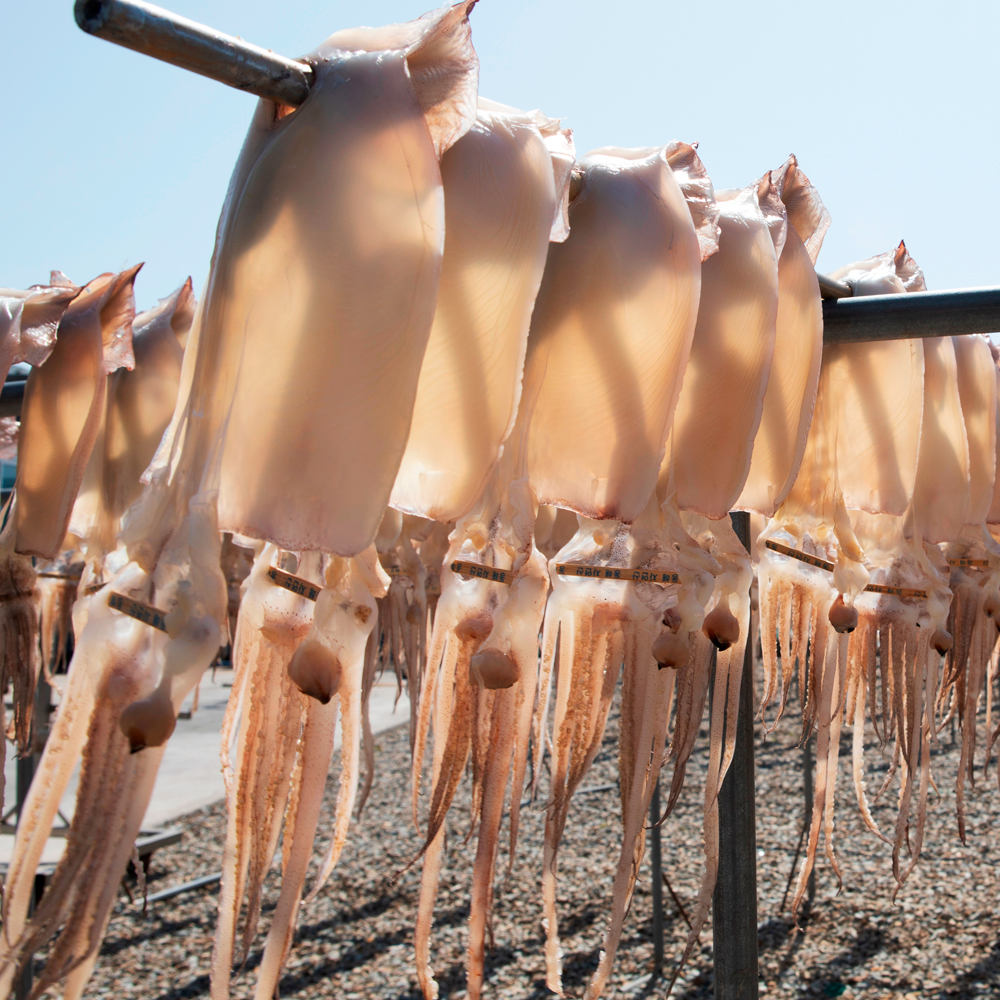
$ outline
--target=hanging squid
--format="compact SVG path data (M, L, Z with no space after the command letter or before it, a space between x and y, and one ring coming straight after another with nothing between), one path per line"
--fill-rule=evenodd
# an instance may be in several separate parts
M985 688L986 699L987 762L998 732L992 728L992 690L996 667L997 624L1000 607L998 588L1000 581L1000 548L988 525L1000 519L995 478L997 463L997 412L998 376L989 341L979 337L954 337L953 341L969 457L970 499L965 526L942 547L950 571L949 586L954 595L949 612L945 642L952 643L946 650L944 675L939 695L940 729L954 714L961 725L961 745L956 792L958 835L965 841L965 781L974 782L974 758L977 739L977 710Z
M565 204L573 155L571 137L553 120L481 99L476 125L443 157L447 232L441 294L419 388L413 426L392 503L438 521L456 521L442 567L424 677L417 682L418 706L413 743L413 810L419 829L419 795L428 740L433 732L430 799L415 942L418 979L426 997L437 995L430 962L430 934L448 812L467 760L472 759L473 827L479 822L479 843L473 874L468 963L469 995L479 996L500 826L509 777L512 838L516 839L517 811L525 775L537 666L537 638L547 590L544 562L532 545L536 503L526 479L519 433L510 434L518 408L529 324L551 241L566 238ZM453 419L440 425L439 404Z
M542 881L548 987L561 993L561 966L556 907L558 849L572 796L598 751L619 672L624 666L626 695L652 715L635 715L635 728L623 734L623 815L628 866L644 820L635 813L647 791L648 757L673 684L673 670L656 671L651 649L664 610L677 601L675 553L657 544L660 512L651 498L694 333L703 258L715 250L717 213L710 182L692 145L673 143L664 147L636 150L602 149L585 156L574 175L569 238L551 249L532 324L522 404L530 479L539 502L576 511L580 527L548 565L552 588L545 614L534 737L534 776L537 784L554 675L551 783L546 818ZM616 878L615 911L605 948L612 960L629 887L623 889ZM626 581L636 569L661 582L637 588Z
M681 966L686 961L707 917L718 868L718 793L735 750L736 724L750 622L751 563L730 522L729 511L744 505L743 492L773 494L790 475L796 452L787 446L808 419L801 400L788 400L789 387L808 387L810 358L816 353L818 287L801 276L811 262L796 235L789 241L788 209L781 197L782 188L805 188L807 200L819 201L791 162L746 189L719 193L719 253L704 264L700 308L691 355L657 489L676 546L702 553L701 572L678 633L686 628L692 636L690 657L678 683L677 706L667 759L673 760L673 775L665 812L668 816L677 801L710 684L715 678L710 728L710 754L704 794L704 843L706 866ZM783 342L803 341L787 359L778 359L780 377L770 382L779 328ZM763 457L755 455L761 427L766 441ZM794 264L780 267L787 244ZM662 736L656 754L662 761Z
M864 821L877 832L866 798L862 766L864 693L874 673L875 633L884 626L888 642L883 663L915 648L918 601L934 615L947 611L947 590L927 583L928 560L916 554L907 559L900 546L902 520L914 496L923 413L924 353L921 342L902 340L825 347L815 411L798 477L786 500L758 540L761 620L765 681L762 709L777 698L780 717L798 664L804 739L817 729L817 763L814 806L806 856L793 903L793 913L802 898L823 829L827 854L837 870L833 848L833 810L841 721L845 714L854 728L853 772L856 792ZM898 292L922 285L922 274L901 245L895 250L836 272L858 295ZM856 524L874 546L880 518L883 528L899 532L886 553L867 552L855 531ZM903 588L904 597L878 591L889 587ZM873 576L875 589L858 602ZM847 508L861 512L853 522Z
M275 672L288 674L291 720L262 709L268 695L258 691L230 709L229 734L238 731L225 870L212 983L213 998L228 997L240 906L249 887L252 911L244 927L244 951L255 931L260 881L283 818L283 883L256 984L257 996L272 997L296 926L339 714L342 736L340 789L331 841L312 895L322 886L343 850L358 785L367 646L390 579L380 567L374 543L407 442L420 372L437 301L444 236L444 202L439 158L473 125L478 64L471 44L467 1L406 24L337 32L310 57L316 78L307 101L295 111L262 100L231 184L207 295L202 335L212 334L195 367L213 371L218 398L207 417L225 438L218 455L219 520L225 530L274 544L258 556L256 573L265 575L282 560L294 559L319 585L305 637L281 624L252 585L244 601L264 610L240 616L236 656L247 685L264 670L275 692L288 686ZM282 756L269 770L254 772L260 747L293 738L296 704L301 711L294 761ZM273 824L258 826L238 803L235 789L251 787ZM329 372L338 372L339 391L329 392ZM281 354L272 347L280 331Z

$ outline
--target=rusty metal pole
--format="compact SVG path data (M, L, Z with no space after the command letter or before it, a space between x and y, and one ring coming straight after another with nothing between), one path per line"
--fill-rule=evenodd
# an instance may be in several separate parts
M650 835L650 856L652 907L653 962L652 976L654 980L663 973L664 947L663 891L660 816L660 788L658 779L653 790L650 803L649 816L651 826Z
M308 95L313 78L312 68L308 64L282 56L140 0L76 0L74 14L78 26L87 33L255 95L295 107L300 106Z
M719 824L720 850L719 869L713 899L714 992L717 1000L758 1000L758 968L755 785L753 734L753 673L752 644L748 637L744 659L734 756L719 793ZM749 513L731 513L734 530L748 552L750 547Z

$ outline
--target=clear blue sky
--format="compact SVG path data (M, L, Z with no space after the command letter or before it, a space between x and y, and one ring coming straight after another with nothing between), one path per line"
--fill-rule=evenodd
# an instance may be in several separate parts
M665 2L599 3L594 0L482 0L473 14L473 38L482 63L481 92L495 100L561 117L575 132L579 153L601 145L646 146L673 139L697 140L716 187L742 186L795 151L834 217L819 264L822 271L888 249L903 237L934 288L1000 284L1000 57L1000 4L994 0L772 4L741 2ZM0 285L19 287L46 280L49 268L60 268L78 282L137 261L147 262L136 286L139 305L146 308L192 274L198 289L204 280L225 187L251 114L254 98L85 35L74 24L71 0L5 1L0 9L4 48L0 82L4 122L0 209ZM302 55L337 28L410 19L422 13L428 0L287 0L175 0L175 11L290 56Z

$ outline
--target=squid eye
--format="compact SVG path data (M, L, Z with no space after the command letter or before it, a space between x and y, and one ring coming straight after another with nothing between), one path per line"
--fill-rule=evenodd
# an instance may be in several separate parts
M740 633L739 622L727 607L721 604L706 615L703 625L702 631L719 651L724 651L738 641Z
M953 648L953 637L950 632L942 628L938 628L932 634L930 641L930 645L939 653L944 654Z
M519 680L520 670L515 660L508 655L492 648L479 651L470 658L470 678L488 690L508 689Z
M846 605L843 598L843 594L839 594L829 610L828 617L830 624L836 632L843 634L853 632L858 625L859 615L856 607Z
M664 613L662 619L662 624L673 632L677 632L681 622L681 617L676 608L669 608Z
M172 734L176 724L176 719L170 699L158 689L147 697L134 702L124 709L119 720L119 727L129 742L131 752L135 753L147 747L155 747L164 745Z
M659 635L653 644L652 650L653 656L660 668L680 669L687 665L690 655L691 645L689 632L683 635L670 631L665 631Z
M288 667L288 674L302 693L317 700L322 704L327 704L338 691L342 682L343 670L339 658L324 644L314 639L307 639L299 647L293 655Z

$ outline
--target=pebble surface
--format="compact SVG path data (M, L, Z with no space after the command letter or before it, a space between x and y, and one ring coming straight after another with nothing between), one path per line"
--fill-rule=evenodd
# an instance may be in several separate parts
M838 895L835 875L820 851L815 902L799 930L782 904L803 820L802 753L798 745L798 721L792 713L766 738L758 725L755 740L761 997L962 998L1000 996L1000 857L996 763L984 777L979 750L976 787L968 795L968 847L961 844L956 834L954 779L958 755L946 728L933 759L939 793L932 790L925 846L917 868L893 903L890 849L866 830L858 814L850 774L850 729L844 728L836 819L837 854L845 883ZM280 987L281 997L418 1000L412 946L420 867L405 868L422 845L409 816L409 745L405 726L378 735L375 784L363 818L354 824L341 862L320 896L303 911ZM121 893L87 995L149 1000L207 997L218 888L214 886L151 904L146 916ZM559 913L566 993L579 997L597 964L620 838L617 795L613 787L575 797L560 855ZM545 986L539 890L544 813L537 803L523 810L518 851L512 873L497 895L484 995L500 999L551 997ZM470 807L467 785L456 798L436 909L432 954L442 998L463 996L469 879L476 841L465 842ZM704 730L678 807L663 828L663 865L671 886L686 910L692 910L701 875L701 803L707 741ZM225 824L223 803L183 817L184 839L154 856L149 879L150 894L219 870ZM652 917L647 852L606 997L663 997L665 981L650 982ZM670 996L691 999L713 996L711 921ZM251 997L264 938L278 889L278 870L271 873L260 932L241 975L234 978L232 997ZM583 787L612 784L617 774L617 717L613 712L600 753ZM669 970L681 953L688 926L665 891L665 954ZM872 744L866 755L869 796L880 787L888 762ZM895 786L873 808L881 829L891 832L895 821ZM337 774L328 783L321 831L330 829ZM507 869L506 826L498 860L498 873ZM320 859L326 840L319 836L314 861Z

